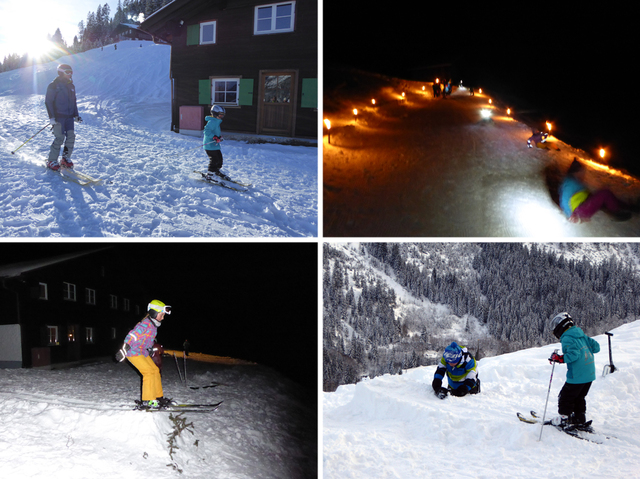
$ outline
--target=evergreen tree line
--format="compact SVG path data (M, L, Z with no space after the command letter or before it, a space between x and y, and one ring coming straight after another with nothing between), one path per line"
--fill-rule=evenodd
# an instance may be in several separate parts
M146 18L170 2L172 0L119 0L114 16L110 17L111 12L108 4L99 5L96 11L88 13L86 21L80 21L78 25L78 33L69 44L63 39L59 27L53 36L48 35L49 40L57 47L52 52L38 59L31 58L28 54L21 55L13 54L6 56L0 66L0 73L7 71L25 67L33 64L50 62L62 56L82 52L108 44L113 40L112 32L121 23L139 24L143 17Z
M439 351L454 338L444 338L438 335L438 321L433 321L434 313L427 308L417 307L396 317L396 291L384 281L380 272L391 277L414 298L447 305L454 316L476 318L490 334L489 338L478 338L469 345L478 354L496 354L543 345L555 341L548 328L549 319L558 312L568 311L586 334L596 335L637 317L638 271L635 263L640 255L639 245L607 245L625 253L624 260L609 253L605 262L597 263L584 256L579 260L566 258L575 256L576 245L564 245L566 256L541 245L505 244L370 243L360 245L358 260L327 243L324 249L323 308L324 390L331 390L341 384L357 382L360 377L399 372L404 368L432 364L438 357L426 355L428 351ZM421 334L408 335L417 328Z

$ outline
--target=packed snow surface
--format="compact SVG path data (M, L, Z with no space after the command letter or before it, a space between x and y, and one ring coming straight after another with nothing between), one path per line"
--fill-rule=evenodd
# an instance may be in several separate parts
M395 376L386 375L354 385L342 386L332 393L323 393L323 469L325 478L392 478L457 477L494 478L608 478L637 477L640 468L640 353L637 346L640 339L640 320L613 329L612 347L613 363L619 370L602 377L604 366L609 364L607 335L596 336L602 350L595 355L597 376L587 397L587 418L592 420L596 431L609 437L601 445L574 438L546 425L540 442L540 426L520 422L516 416L517 411L527 415L531 409L543 414L552 368L547 359L560 343L479 360L478 371L482 390L480 394L461 398L451 397L441 400L434 396L431 385L436 366L416 368ZM566 365L555 365L546 417L557 415L557 396L565 381Z
M208 158L202 147L202 139L170 132L170 47L146 42L119 42L117 50L110 46L58 59L54 62L0 74L0 192L0 235L46 237L72 236L109 237L223 237L236 236L259 237L294 237L317 236L318 169L317 148L274 144L254 144L226 139L221 145L224 161L223 170L234 179L254 184L248 193L239 193L200 182L192 170L207 170ZM105 181L101 186L83 187L68 181L44 167L53 137L47 128L11 155L25 141L49 122L43 99L47 85L55 78L57 63L67 63L73 66L79 112L84 122L75 126L76 144L72 159L77 170Z
M224 401L218 410L208 413L181 413L190 427L178 436L176 450L171 454L168 439L176 429L168 412L131 411L134 400L140 397L140 377L127 363L104 363L64 370L0 369L0 468L2 478L84 479L103 478L135 479L143 477L204 479L317 478L317 412L301 396L296 385L273 370L257 365L228 366L187 361L186 371L189 387L216 385L210 388L190 389L181 383L173 358L165 358L163 368L163 387L165 395L186 403L207 403Z
M605 212L599 212L588 222L574 225L566 219L557 204L558 187L574 156L588 163L587 186L593 190L607 188L637 209L640 196L640 180L595 160L594 155L574 148L551 135L548 143L560 149L528 149L527 142L533 129L507 113L507 106L485 92L471 96L468 89L455 87L452 96L446 99L433 97L431 82L408 81L351 71L341 72L342 84L325 93L323 115L330 123L330 129L324 128L323 151L323 236L358 237L506 237L541 238L576 237L628 237L640 235L640 213L625 222L614 222Z

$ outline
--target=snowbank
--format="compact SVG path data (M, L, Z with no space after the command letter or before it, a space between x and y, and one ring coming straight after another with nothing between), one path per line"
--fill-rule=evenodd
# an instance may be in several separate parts
M340 388L334 393L323 393L323 469L325 478L417 477L537 478L594 477L611 478L636 477L640 462L640 407L637 398L640 393L640 354L636 348L640 336L640 320L613 330L613 362L619 370L604 377L600 375L608 359L607 336L596 336L602 351L595 356L597 377L587 397L587 413L597 431L613 436L602 445L578 440L551 428L544 429L542 441L538 442L541 427L517 421L516 412L543 411L552 368L546 360L559 344L479 360L478 370L482 383L482 394L463 398L449 397L443 401L434 397L431 387L435 366L413 369L400 376L385 376ZM559 365L555 368L547 415L557 415L557 396L565 380L566 367Z
M295 385L272 370L261 366L223 366L188 361L187 372L190 386L219 385L205 389L192 389L182 386L172 358L166 358L163 370L164 394L181 402L202 403L225 401L214 413L182 413L190 427L179 435L176 444L179 448L170 454L168 436L177 428L168 413L129 410L140 393L140 379L136 372L125 363L96 364L73 369L49 371L29 369L0 370L0 466L3 478L83 479L101 477L109 478L170 477L206 478L265 479L317 477L317 412L302 397Z

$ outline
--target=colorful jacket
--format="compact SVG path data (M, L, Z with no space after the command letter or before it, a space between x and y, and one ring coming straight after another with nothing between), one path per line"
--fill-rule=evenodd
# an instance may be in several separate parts
M76 99L75 87L72 81L58 77L53 82L48 85L45 98L45 103L49 117L58 120L71 118L79 116Z
M571 176L567 176L560 185L559 194L559 200L560 206L566 216L569 217L573 214L574 210L588 198L589 194L589 190L580 182Z
M560 339L561 341L564 361L567 365L567 378L566 382L572 384L582 384L594 381L596 378L594 354L600 352L600 346L595 340L589 337L578 326L573 326L563 333Z
M157 333L157 328L150 318L145 318L136 325L128 334L125 339L125 344L127 344L131 347L127 353L127 357L142 355L148 357L150 354L148 349L152 349L154 344Z
M213 139L214 136L221 137L221 130L220 125L222 121L221 119L209 116L204 119L208 121L204 129L204 134L203 145L205 150L220 150L220 146L218 142Z
M475 386L477 379L477 363L465 346L460 345L463 355L459 363L453 367L448 364L442 356L433 378L442 380L446 374L449 386L453 389L461 387L466 387L469 391Z

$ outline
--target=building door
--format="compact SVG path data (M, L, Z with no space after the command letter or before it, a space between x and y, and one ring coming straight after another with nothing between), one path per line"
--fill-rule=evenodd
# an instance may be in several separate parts
M261 71L260 78L260 95L258 133L282 136L294 136L295 130L295 115L297 99L297 73L293 71Z

